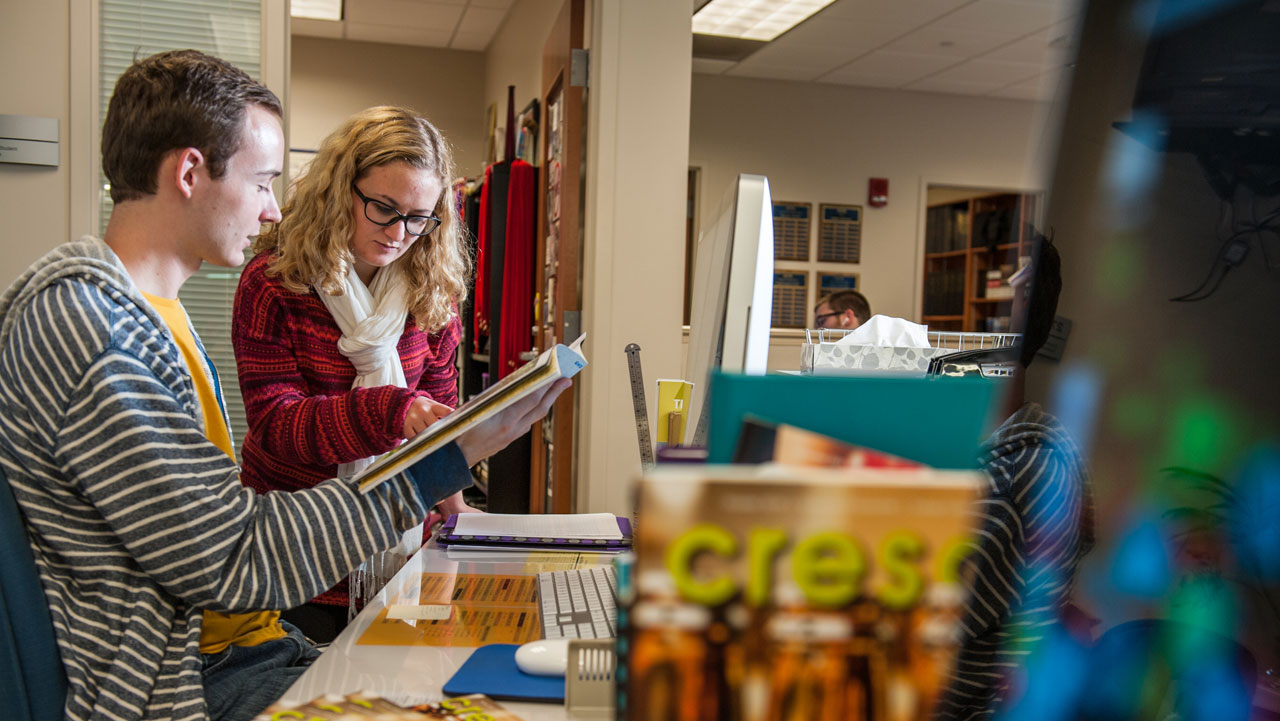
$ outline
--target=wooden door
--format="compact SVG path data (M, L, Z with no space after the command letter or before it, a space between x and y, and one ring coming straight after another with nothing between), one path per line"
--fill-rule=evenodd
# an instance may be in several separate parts
M585 55L583 48L584 0L566 0L543 48L542 91L544 119L541 125L540 165L544 168L539 180L537 257L543 260L535 285L537 294L536 329L537 349L546 349L557 343L571 343L580 331L580 239L582 228L581 166L584 140L583 121L585 94ZM576 390L571 388L563 394L535 432L531 462L530 511L536 513L568 513L574 511Z

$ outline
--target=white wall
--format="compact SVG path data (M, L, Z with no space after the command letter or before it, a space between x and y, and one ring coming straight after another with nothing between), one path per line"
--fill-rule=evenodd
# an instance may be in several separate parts
M689 165L700 168L699 226L705 229L713 222L725 191L741 171L767 175L774 199L812 203L815 215L821 202L863 205L862 263L826 267L860 273L860 289L869 299L873 312L919 320L925 189L929 183L1002 189L1043 189L1048 166L1039 158L1055 144L1047 124L1049 105L1024 101L719 76L693 75ZM775 339L770 366L794 369L800 358L796 340ZM889 178L889 204L882 209L866 205L868 178Z
M4 218L4 253L0 255L0 287L5 287L35 260L55 246L70 239L70 189L69 20L69 1L23 3L21 9L7 6L0 30L0 113L59 119L59 167L33 166L0 163L0 218Z
M422 114L440 129L453 146L455 167L460 175L473 175L483 170L482 91L484 58L482 53L297 36L292 39L290 105L290 143L293 148L315 149L322 139L350 115L373 105L393 104L406 106Z

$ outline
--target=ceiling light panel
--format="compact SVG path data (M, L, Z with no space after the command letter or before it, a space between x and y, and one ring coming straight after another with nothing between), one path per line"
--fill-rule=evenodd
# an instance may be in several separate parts
M769 42L824 8L835 0L711 0L693 15L693 33L734 37Z
M336 21L342 21L342 8L343 0L292 0L290 7L290 13L292 17Z

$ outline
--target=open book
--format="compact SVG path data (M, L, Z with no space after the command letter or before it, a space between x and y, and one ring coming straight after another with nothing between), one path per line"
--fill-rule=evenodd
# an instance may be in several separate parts
M379 458L354 477L361 492L367 492L385 480L406 470L418 461L452 441L465 432L491 418L523 397L545 388L559 378L571 378L588 364L580 349L587 335L583 334L569 346L561 344L551 348L459 407L414 437Z

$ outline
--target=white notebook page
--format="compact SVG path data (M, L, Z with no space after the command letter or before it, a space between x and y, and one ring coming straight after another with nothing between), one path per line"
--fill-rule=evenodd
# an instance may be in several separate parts
M528 538L621 539L622 535L615 515L608 513L580 514L502 514L468 513L459 515L453 535L524 537Z

